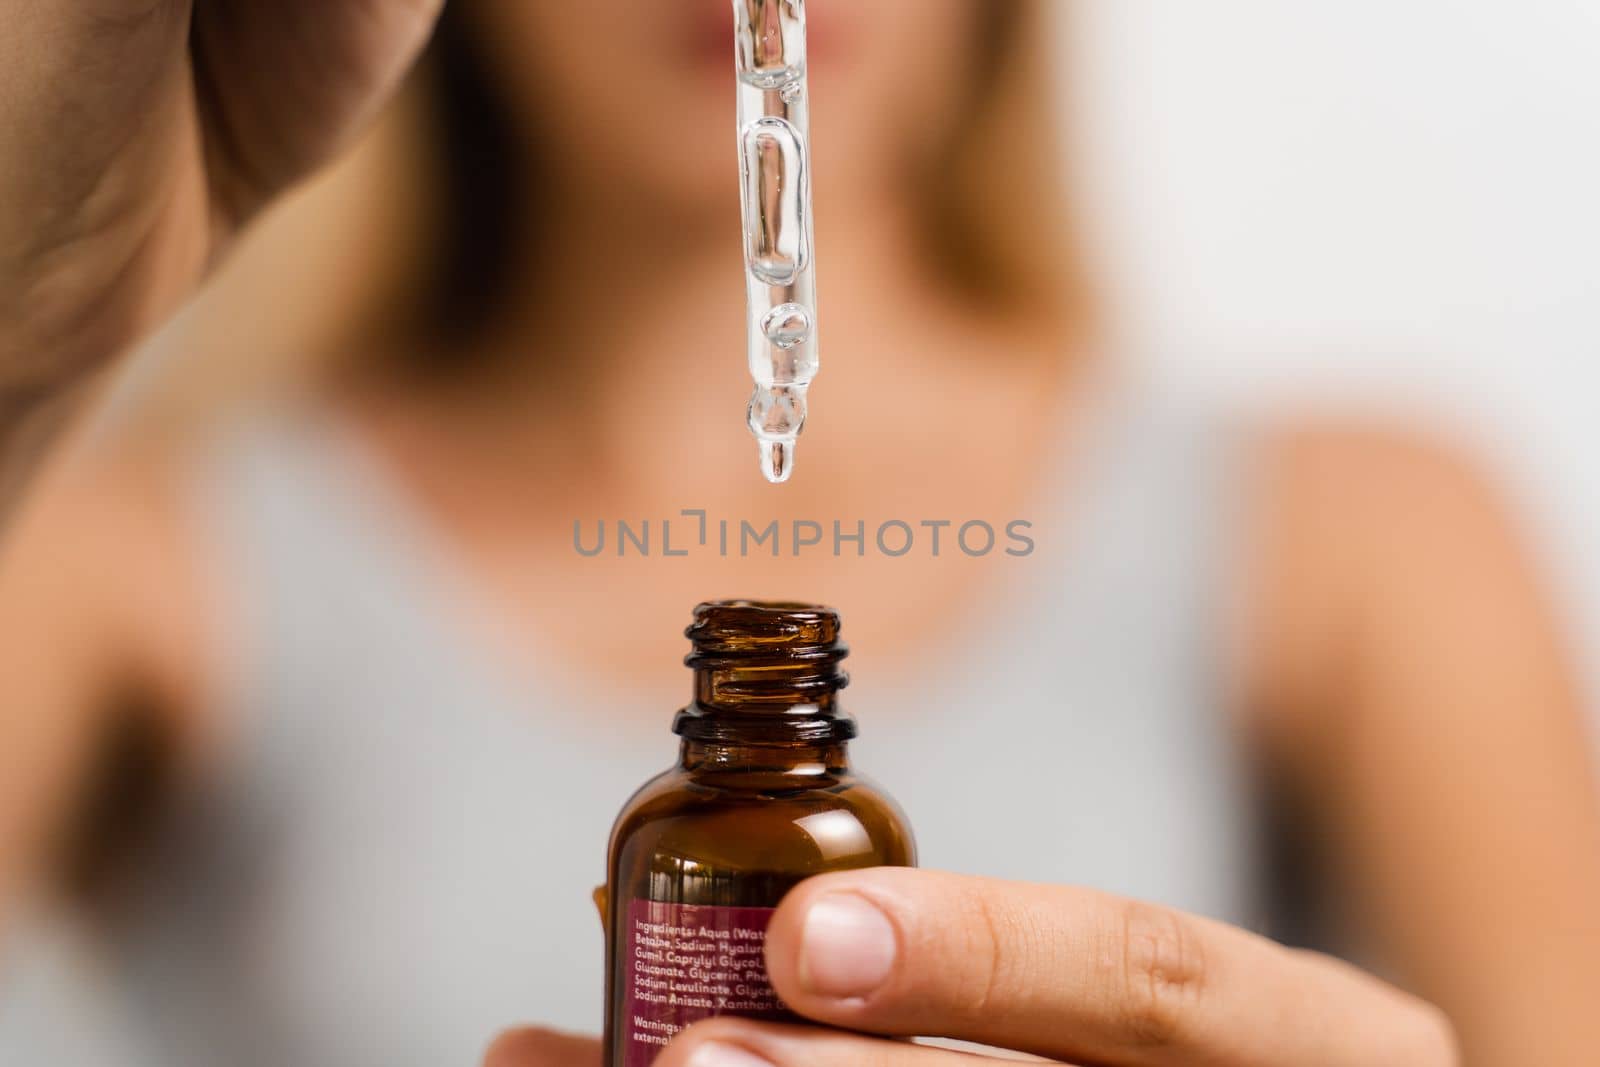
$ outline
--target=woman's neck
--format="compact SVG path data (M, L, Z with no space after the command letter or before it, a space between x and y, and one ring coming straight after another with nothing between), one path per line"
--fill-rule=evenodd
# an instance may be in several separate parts
M521 406L559 396L562 411L645 389L680 412L694 412L696 399L715 392L717 412L725 407L723 384L743 394L744 294L737 198L730 187L726 203L654 203L595 188L555 196L541 212L539 228L523 237L512 277L520 279L481 342L490 358L474 361L493 368L494 396ZM874 366L887 379L914 371L925 374L938 338L1027 331L965 304L929 264L909 206L862 190L852 197L823 198L817 223L824 357L871 346Z
M444 353L432 365L477 368L427 385L427 422L450 422L450 437L528 472L560 473L579 461L591 490L599 483L666 484L688 457L741 484L754 463L741 417L752 386L745 372L744 286L736 191L730 187L726 203L648 203L592 185L545 200L541 228L524 235L509 298L469 351ZM1026 406L1027 398L1044 396L1065 362L1064 338L1052 328L977 308L931 268L909 206L889 196L873 196L865 183L848 195L819 197L820 319L823 371L813 394L815 414L835 431L809 451L813 461L832 459L816 448L854 448L860 433L910 441L939 432L928 424L952 397L1010 396ZM395 399L408 408L406 387Z

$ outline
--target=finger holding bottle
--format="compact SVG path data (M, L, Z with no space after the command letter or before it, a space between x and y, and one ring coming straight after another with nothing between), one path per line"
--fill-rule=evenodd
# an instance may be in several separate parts
M598 1067L602 1058L599 1041L537 1028L524 1028L505 1032L494 1041L485 1056L482 1067Z
M1130 1067L1181 1067L1198 1063L1248 1067L1293 1063L1313 1067L1452 1067L1458 1060L1449 1026L1435 1009L1340 962L1283 947L1220 923L1080 889L1012 884L908 869L821 876L802 885L785 901L768 935L768 964L774 984L792 1010L838 1029L889 1036L934 1035L1070 1062ZM971 1060L894 1041L723 1019L690 1032L662 1057L658 1067L820 1067L863 1063L925 1067Z

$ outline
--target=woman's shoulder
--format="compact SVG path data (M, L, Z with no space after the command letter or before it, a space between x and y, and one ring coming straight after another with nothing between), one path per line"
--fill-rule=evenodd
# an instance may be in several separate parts
M189 505L197 452L172 440L126 434L79 442L45 471L22 507L0 553L0 626L0 640L11 641L22 627L35 632L38 649L47 658L77 658L60 668L86 672L84 693L108 702L131 702L173 716L173 724L192 729L208 700L217 639L214 588L207 552Z
M1369 418L1309 415L1256 420L1248 429L1264 545L1274 545L1292 561L1315 563L1324 580L1340 579L1352 590L1379 580L1387 584L1420 567L1463 566L1471 554L1479 564L1497 552L1503 564L1517 555L1510 500L1493 460L1461 435Z
M1493 461L1461 436L1372 418L1293 414L1238 420L1248 445L1251 488L1244 526L1241 673L1252 704L1279 718L1284 708L1316 706L1330 686L1343 685L1371 666L1373 656L1395 656L1420 632L1494 616L1525 618L1540 611L1533 556L1517 530L1516 516Z

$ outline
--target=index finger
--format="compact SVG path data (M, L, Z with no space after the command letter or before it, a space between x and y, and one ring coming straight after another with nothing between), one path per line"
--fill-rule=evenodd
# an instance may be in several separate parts
M829 875L806 881L786 898L768 933L768 968L777 991L795 1011L830 1025L888 1035L948 1037L1066 1060L1132 1067L1209 1063L1244 1066L1296 1063L1312 1067L1445 1066L1456 1062L1449 1028L1437 1010L1336 960L1293 950L1223 924L1078 888L1003 883L924 871L880 870Z
M598 1042L539 1028L525 1028L505 1032L494 1040L485 1055L482 1067L599 1067L601 1059L601 1048Z

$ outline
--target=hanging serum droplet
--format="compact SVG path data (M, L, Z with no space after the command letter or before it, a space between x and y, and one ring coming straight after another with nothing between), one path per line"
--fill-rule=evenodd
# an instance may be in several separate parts
M747 420L758 444L762 472L769 482L782 483L792 474L796 444L807 417L807 392L818 370L806 44L805 0L735 0L739 139L748 318L747 333L749 371L756 385Z
M778 484L787 480L791 472L793 457L793 445L786 440L761 441L763 452L762 458L763 472L769 481Z

